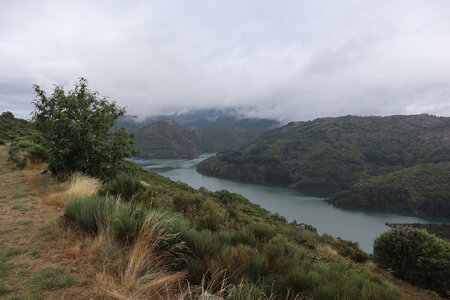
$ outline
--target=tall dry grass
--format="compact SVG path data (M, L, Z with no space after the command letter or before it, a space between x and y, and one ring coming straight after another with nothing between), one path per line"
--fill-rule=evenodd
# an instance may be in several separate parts
M150 213L142 227L135 243L127 249L120 252L120 257L116 258L116 263L108 268L104 267L102 272L97 274L96 278L97 282L97 288L102 295L106 295L114 299L173 299L178 297L180 293L180 284L185 278L186 272L176 272L171 270L175 260L183 258L181 253L184 246L181 242L174 242L175 235L171 234L164 230L166 225L162 219L155 213ZM105 241L111 241L111 238L99 237ZM104 231L100 235L108 235Z
M63 207L66 202L76 198L87 197L96 194L101 186L100 180L77 172L72 175L69 180L63 183L56 189L55 193L50 194L41 199L44 204Z

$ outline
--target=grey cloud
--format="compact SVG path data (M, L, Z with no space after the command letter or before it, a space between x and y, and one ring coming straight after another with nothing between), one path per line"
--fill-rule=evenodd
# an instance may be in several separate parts
M450 2L444 0L422 1L341 1L323 0L311 2L301 1L173 1L38 1L6 1L0 13L0 110L11 110L22 114L32 110L32 84L36 83L49 90L56 84L64 84L69 90L79 76L88 77L91 88L127 107L129 113L141 116L171 113L193 109L235 107L242 113L252 116L272 117L285 121L346 114L381 115L407 113L430 113L450 116L450 34Z

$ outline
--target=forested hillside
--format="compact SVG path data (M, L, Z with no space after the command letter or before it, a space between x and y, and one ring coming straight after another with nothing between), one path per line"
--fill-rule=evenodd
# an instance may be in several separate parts
M198 169L202 173L258 182L281 183L297 189L316 189L339 190L348 189L359 180L373 176L384 174L422 163L433 163L450 161L450 118L425 115L411 115L409 116L367 117L348 116L336 118L324 118L306 122L293 122L265 134L243 150L222 153L199 164Z
M202 153L209 152L219 152L232 149L248 143L255 139L274 124L272 120L258 119L241 119L225 125L229 127L217 127L216 125L204 128L190 127L184 127L172 120L158 122L137 130L136 135L137 146L140 157L167 158L195 158Z
M416 213L439 216L450 216L450 162L443 162L434 164L422 164L379 176L372 177L368 179L360 181L353 186L351 190L341 192L327 201L338 204L397 210L407 210Z

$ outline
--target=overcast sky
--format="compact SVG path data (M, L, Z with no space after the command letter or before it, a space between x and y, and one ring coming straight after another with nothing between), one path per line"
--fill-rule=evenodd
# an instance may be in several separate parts
M42 1L0 0L0 111L10 110L18 116L29 117L34 96L32 86L35 82L50 93L54 84L63 85L69 90L80 76L87 77L91 88L127 107L128 113L143 116L171 113L202 108L223 108L236 107L249 116L271 117L284 121L351 114L374 115L429 113L441 116L450 116L450 0L386 0L270 1L192 0L167 1Z

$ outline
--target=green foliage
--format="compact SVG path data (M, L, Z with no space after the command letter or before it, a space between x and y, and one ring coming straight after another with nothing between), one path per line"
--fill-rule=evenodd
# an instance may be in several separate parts
M13 141L19 137L23 137L32 136L37 133L34 128L33 124L25 120L15 118L11 112L3 112L0 116L0 139L4 143Z
M206 199L203 203L202 209L201 210L199 214L198 223L198 228L201 229L208 229L214 231L218 230L220 226L222 217L221 216L220 212L215 203L210 199Z
M239 151L231 151L219 154L200 163L197 168L200 172L227 177L265 183L282 183L298 189L333 190L348 189L359 180L371 176L381 175L420 163L449 161L449 142L439 137L449 133L450 118L441 118L425 115L414 116L366 117L347 116L336 118L324 118L306 122L292 122L280 128L267 132L251 144Z
M424 164L402 169L398 171L360 181L353 186L351 190L342 192L336 195L328 201L338 204L341 204L400 210L407 210L416 213L420 213L439 216L450 216L450 162L442 162L434 164Z
M66 216L76 224L78 219L87 221L78 221L80 228L89 232L95 232L95 220L99 220L111 234L116 243L113 249L101 249L101 260L108 265L124 247L129 247L135 240L146 215L158 215L158 226L171 237L158 249L164 253L170 253L171 246L181 242L186 246L181 250L184 260L175 259L169 263L174 270L186 270L189 281L193 284L201 284L203 279L215 289L221 288L214 284L215 274L222 272L232 286L226 290L225 296L231 299L241 299L245 297L257 298L273 294L278 299L292 299L298 294L306 298L321 299L326 296L334 299L338 295L340 299L400 299L401 295L397 289L387 283L383 277L372 272L369 267L321 250L320 244L330 245L335 248L340 247L351 254L359 247L351 242L335 240L330 236L319 236L313 231L303 229L250 202L240 195L226 191L210 192L203 188L195 190L155 174L134 168L135 176L149 183L138 194L141 201L121 202L117 203L114 199L110 205L105 197L95 196L96 200L92 201L85 199L77 200L75 204L66 204ZM85 212L77 213L77 217L69 217L74 211ZM97 202L107 202L102 205ZM307 248L317 248L312 251Z
M107 218L107 225L114 239L124 245L129 244L135 241L142 226L147 216L147 211L138 205L122 203L117 203L112 212Z
M140 191L142 187L141 180L134 176L124 173L114 176L114 179L109 182L102 187L100 194L104 195L109 194L117 196L126 201L130 201L134 195Z
M357 242L354 242L337 238L339 239L331 241L331 245L335 248L340 255L347 257L356 262L361 263L367 261L370 257L367 253L363 252L359 247Z
M29 162L35 162L44 161L48 158L46 149L41 145L30 139L26 138L18 138L17 141L12 143L9 148L9 160L10 160L16 163L16 167L20 169L25 168Z
M125 110L117 106L114 102L110 102L107 98L99 98L98 93L88 89L86 79L82 78L75 84L75 88L66 93L62 86L56 86L51 96L47 97L44 91L38 85L33 86L38 98L34 101L35 109L33 118L37 127L43 134L49 154L49 169L56 173L71 173L76 171L102 178L110 178L117 173L119 163L123 158L132 156L132 135L123 128L115 131L111 130L116 120L124 114Z
M173 197L173 201L174 207L176 210L181 212L185 212L196 203L197 203L197 199L195 195L193 193L185 192L183 193L178 193Z
M77 281L73 276L65 275L63 271L59 269L51 267L45 267L36 273L29 279L27 283L28 285L37 287L41 289L50 289L48 290L58 289L66 287L71 286L77 283Z
M117 198L110 196L103 196L95 195L90 197L75 199L66 203L65 208L65 216L74 223L77 227L86 231L94 233L98 231L98 224L106 225L106 220L114 210L117 202Z
M408 227L398 227L382 234L375 240L374 247L374 259L377 264L384 268L390 268L399 277L416 285L433 290L445 296L450 287L450 244L441 239L429 234L423 230L419 230Z

